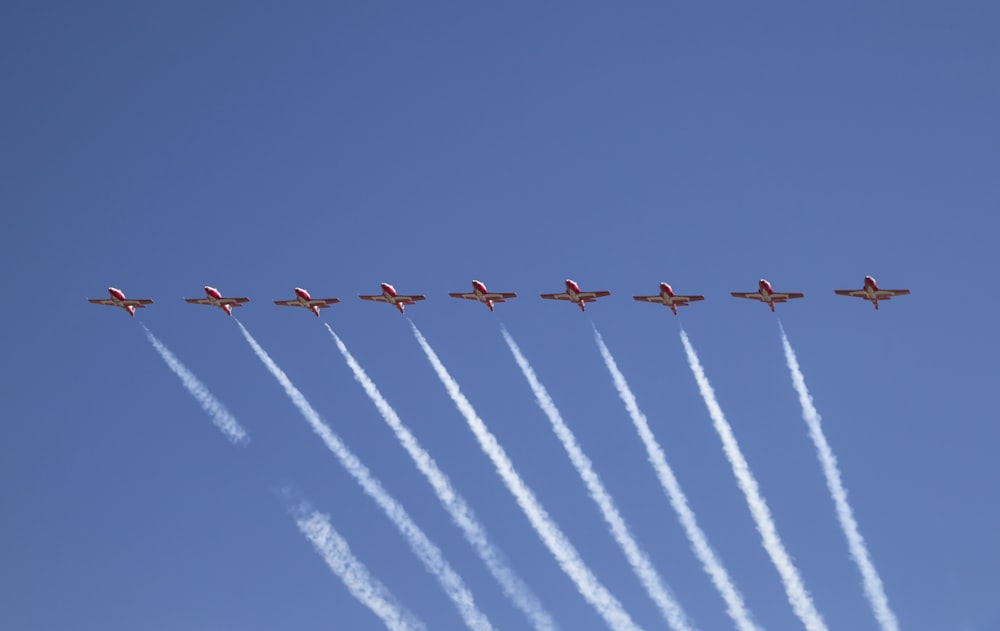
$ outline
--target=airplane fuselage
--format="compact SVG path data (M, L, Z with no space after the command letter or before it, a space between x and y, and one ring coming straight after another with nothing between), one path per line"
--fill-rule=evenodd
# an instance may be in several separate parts
M485 284L477 280L472 280L473 292L477 299L477 300L485 304L492 313L494 310L494 301L485 297L488 292L485 286Z
M759 293L762 299L770 308L773 313L775 310L775 305L773 301L773 290L769 282L764 279L759 279Z
M669 308L670 308L674 315L677 315L677 308L676 303L682 301L676 301L674 293L671 286L665 282L660 283L661 290L660 294L662 303Z
M127 311L129 315L134 317L136 308L132 305L125 305L124 302L127 299L122 291L113 287L109 287L108 291L111 299L114 303L114 305Z
M866 296L866 299L872 302L875 310L879 310L879 300L878 293L879 289L875 280L872 276L866 276L865 279L864 288Z
M566 288L566 292L572 302L576 303L582 311L585 311L585 302L579 297L580 289L577 283L570 279L566 279L565 284Z
M384 297L388 303L396 307L401 314L404 314L404 303L398 300L398 294L392 285L383 282L381 285Z
M319 307L314 304L309 304L312 300L311 295L303 288L296 287L294 289L298 302L302 307L310 309L316 317L319 317Z
M294 291L300 304L305 307L309 307L308 303L312 300L311 296L305 289L296 287Z
M207 298L213 306L219 306L219 302L222 298L221 294L216 288L209 286L204 286L204 290L206 294Z
M209 301L212 306L215 306L221 309L227 313L227 315L232 316L232 305L219 303L222 298L221 292L215 288L210 286L204 286L204 290Z
M769 306L773 313L775 310L775 304L773 301L773 291L772 287L768 281L764 279L759 279L759 293L763 302Z

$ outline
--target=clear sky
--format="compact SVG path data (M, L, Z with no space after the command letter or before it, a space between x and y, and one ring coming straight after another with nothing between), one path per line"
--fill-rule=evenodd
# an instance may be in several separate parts
M592 323L604 336L711 543L761 627L801 629L761 542L685 358L679 324L687 331L807 588L831 629L878 629L850 557L781 350L779 318L794 346L889 601L904 629L1000 629L1000 531L996 463L997 258L1000 155L1000 8L992 2L934 3L696 5L692 3L378 3L11 3L0 7L0 211L0 261L4 270L2 417L0 435L0 629L378 629L382 624L333 575L297 528L281 490L290 487L324 513L372 574L432 630L461 627L462 619L389 521L323 445L229 319L218 310L183 303L207 284L253 300L237 316L325 420L442 551L496 628L521 629L527 624L477 558L349 370L323 324L329 323L476 512L494 541L564 630L605 627L550 556L442 387L404 318L390 308L357 300L384 281L429 299L407 310L528 484L597 577L641 627L664 628L663 618L626 563L501 337L501 322L518 342L671 592L700 630L733 628L723 604L685 538L594 342ZM251 437L243 448L227 441L149 344L143 323L224 403ZM633 301L662 281L707 298L675 318L664 308ZM881 306L833 295L833 288L859 288L865 274L914 293ZM561 290L565 277L613 294L586 310L537 298ZM728 293L753 290L760 277L806 298L770 311ZM490 312L446 293L469 290L472 277L521 296ZM136 317L85 302L110 286L157 301ZM344 300L321 315L275 306L297 286Z

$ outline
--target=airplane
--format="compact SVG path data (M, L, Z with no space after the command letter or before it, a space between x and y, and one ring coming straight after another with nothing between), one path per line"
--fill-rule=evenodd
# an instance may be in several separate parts
M517 293L503 293L489 292L481 281L473 280L472 282L473 292L469 293L449 293L449 297L481 301L493 312L495 304L504 302L508 299L517 297Z
M380 302L384 302L395 306L401 314L404 314L404 307L408 305L413 305L417 301L421 301L427 298L423 295L399 295L392 285L384 282L380 284L383 293L379 295L359 295L359 299Z
M610 295L610 291L586 292L580 291L579 285L574 281L570 279L566 279L565 283L566 289L566 293L550 294L541 294L542 299L565 300L576 303L582 311L585 311L585 303L595 302L597 298L604 297Z
M801 298L805 297L803 293L786 293L774 292L769 282L765 279L759 279L759 291L749 293L735 292L731 292L732 297L744 298L756 300L766 303L770 308L774 313L776 303L784 303L791 299Z
M909 289L880 289L872 276L865 276L863 288L856 290L834 290L837 295L858 297L872 302L876 311L879 309L879 300L889 300L895 296L906 295L910 293Z
M691 302L704 300L704 296L696 295L676 295L669 284L665 282L660 282L660 294L651 296L633 296L634 300L642 302L659 303L666 307L670 308L675 316L677 315L677 306L686 306Z
M109 286L108 291L111 299L88 299L89 303L118 307L123 309L128 312L130 316L134 317L136 308L145 308L145 305L154 303L152 299L127 299L124 293L120 290Z
M249 302L249 298L244 297L234 298L223 297L219 291L215 288L210 286L204 286L204 290L206 294L206 298L184 298L187 303L215 306L218 307L227 313L227 315L232 316L232 307L241 307L243 303Z
M310 309L316 317L319 317L319 309L328 308L328 306L340 302L340 298L313 299L308 292L308 291L302 288L296 287L294 291L296 295L296 299L290 300L273 300L274 304L282 306L301 307Z

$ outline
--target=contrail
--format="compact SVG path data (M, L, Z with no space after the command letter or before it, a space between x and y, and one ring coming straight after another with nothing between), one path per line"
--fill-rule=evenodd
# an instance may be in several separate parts
M503 560L502 555L491 542L484 528L467 502L454 488L447 476L404 424L373 382L330 326L326 323L327 328L354 375L407 452L430 483L442 504L513 603L527 616L536 630L553 631L557 626L550 615L532 591Z
M724 450L739 484L761 537L763 545L780 576L788 599L795 613L809 631L826 631L826 626L820 614L816 609L804 585L797 569L792 562L779 537L776 526L756 481L714 394L713 389L684 330L680 334L687 356L688 361L715 428L723 443Z
M647 451L648 458L675 511L696 555L726 604L728 614L740 631L754 631L758 629L742 597L730 578L726 569L708 542L707 537L698 524L694 512L690 507L677 479L667 462L665 455L649 426L647 419L638 406L636 399L599 332L594 326L595 339L605 364L612 376L616 389L626 408Z
M249 436L245 430L219 400L214 397L203 383L175 357L170 350L143 325L148 340L158 352L166 364L180 379L183 385L198 402L206 413L212 418L213 422L226 436L233 443L239 445L246 445L249 441Z
M457 408L466 420L483 450L490 458L499 474L538 534L549 549L565 573L572 579L580 593L598 612L612 630L639 629L619 602L596 578L580 557L578 553L545 510L520 476L496 438L487 428L470 403L461 392L457 383L451 376L419 330L410 322L414 335Z
M508 331L501 326L501 332L512 354L533 392L539 406L546 415L579 475L586 485L592 499L598 506L615 540L622 549L630 565L670 626L678 631L692 629L686 615L663 582L648 556L635 539L610 494L604 486L587 455L583 451L571 430L562 419L560 412Z
M872 561L847 499L847 492L843 484L835 456L821 428L821 418L808 391L794 351L783 329L779 323L786 362L790 371L794 388L799 396L803 417L808 426L811 438L814 443L826 480L827 485L835 505L837 516L847 541L851 555L862 575L867 598L882 629L889 631L898 631L899 627L897 619L890 607L881 579Z
M414 552L424 564L428 571L436 577L449 597L454 603L469 628L483 631L492 629L490 622L476 606L473 596L460 577L445 560L440 550L412 520L401 504L385 491L380 483L321 418L304 396L249 333L240 321L236 320L244 337L255 353L284 389L286 394L328 448L375 502L379 505L400 531Z
M426 626L410 612L401 606L396 599L383 584L373 577L363 563L354 556L348 544L332 526L327 515L314 510L308 503L302 502L297 506L292 508L291 512L300 530L313 545L316 551L324 560L333 573L339 577L353 596L380 618L386 627L392 631L426 630Z

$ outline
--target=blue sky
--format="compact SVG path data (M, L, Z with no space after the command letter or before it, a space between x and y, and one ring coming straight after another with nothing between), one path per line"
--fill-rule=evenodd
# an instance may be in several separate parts
M0 627L24 629L381 629L379 620L351 596L298 531L279 490L290 485L326 514L372 573L430 628L458 628L462 620L383 514L325 449L247 345L234 322L216 310L184 304L206 284L253 299L237 315L330 425L442 550L498 629L526 625L447 516L343 361L322 323L329 323L475 510L499 547L565 630L604 627L552 559L479 447L398 312L355 299L385 281L429 299L407 311L582 558L642 627L664 626L609 534L501 338L500 323L515 337L663 577L698 629L732 628L720 599L687 544L594 344L591 323L602 331L708 536L759 623L769 629L799 628L748 512L685 359L678 324L687 330L814 602L832 629L877 629L839 528L782 354L777 317L791 338L837 458L863 535L904 629L1000 629L1000 553L994 445L996 262L1000 112L998 10L994 3L884 3L878 6L689 6L671 3L478 6L469 4L219 3L55 5L10 1L0 10L2 263L5 273L3 419L0 425ZM252 437L245 449L228 443L146 341L141 321L226 404ZM868 303L834 296L832 289L859 287L865 274L914 292L873 311ZM707 298L675 318L666 310L630 300L661 282ZM760 276L807 297L771 312L727 293L752 289ZM566 277L613 294L586 311L536 298L560 289ZM471 278L522 296L490 312L445 294L468 289ZM111 285L157 302L132 321L119 311L88 305ZM292 297L294 285L343 300L320 319L269 302Z

